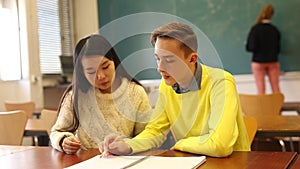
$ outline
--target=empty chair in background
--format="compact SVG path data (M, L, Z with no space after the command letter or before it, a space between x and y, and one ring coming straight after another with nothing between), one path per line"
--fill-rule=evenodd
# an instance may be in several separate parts
M280 115L281 113L281 109L284 102L284 95L281 93L274 93L270 94L239 94L241 106L242 106L242 110L245 115L251 116L259 120L260 116L271 115ZM283 140L283 138L277 137L276 137L272 139L274 139L278 140L280 145L281 145L282 151L286 151L285 144ZM293 145L290 140L291 148L292 152L294 150Z
M22 110L24 111L28 119L29 118L33 118L33 115L36 108L35 107L35 103L32 101L16 102L18 101L6 101L5 100L4 105L7 111ZM38 141L36 140L38 139L33 136L32 139L32 145L36 145Z
M15 110L17 111L0 112L0 144L3 145L21 145L22 143L24 131L26 125L27 119L26 113L24 111L20 110Z
M44 109L41 112L41 116L40 120L42 120L45 125L46 127L47 125L47 132L50 137L50 135L52 126L54 125L57 119L58 112L56 110Z
M35 110L35 103L32 101L21 102L5 101L4 104L7 111L20 110L24 110L28 118L32 118Z
M245 125L247 129L247 131L250 143L252 144L253 141L256 133L257 131L258 125L256 119L254 117L246 115L243 116Z
M41 138L40 136L39 141L40 141L39 144L44 145L52 145L48 142L50 141L50 135L52 126L54 125L57 119L58 114L57 110L44 109L43 108L41 112L41 116L40 120L42 120L44 125L46 126L48 135L49 137L45 138Z
M273 93L271 94L239 94L241 104L243 112L247 115L249 115L255 117L262 115L280 115L282 106L284 101L284 95L281 93Z

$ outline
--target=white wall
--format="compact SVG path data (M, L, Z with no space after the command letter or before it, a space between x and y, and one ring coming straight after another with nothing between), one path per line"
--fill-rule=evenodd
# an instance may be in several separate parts
M280 84L281 92L283 93L285 97L285 101L300 101L300 93L299 89L300 83L300 72L289 72L282 74L280 77ZM235 77L237 85L237 89L239 93L243 93L256 94L257 92L253 75L236 75ZM266 79L266 85L267 93L271 93L270 83L269 82L267 78Z
M74 22L75 42L78 42L81 38L94 33L98 33L99 26L98 23L98 17L97 0L73 0L73 6Z

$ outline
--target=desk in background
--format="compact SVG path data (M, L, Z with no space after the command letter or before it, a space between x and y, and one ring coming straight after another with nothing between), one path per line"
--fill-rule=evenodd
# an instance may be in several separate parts
M94 149L82 150L78 151L75 155L71 155L65 154L53 149L52 147L29 147L29 148L22 146L0 146L0 155L2 151L6 151L6 154L0 156L0 162L3 167L7 169L20 168L26 168L26 166L30 166L31 169L61 169L78 163L86 160L95 156L99 154L98 149ZM292 166L294 162L297 158L297 152L257 152L253 151L251 152L234 152L231 156L224 158L217 158L207 157L206 162L199 167L201 169L212 169L216 168L229 169L254 168L257 169L261 168L266 169L277 169L288 168ZM162 150L154 150L138 154L141 155L154 155L175 157L178 156L196 156L198 155L178 151L174 151L170 150L166 151ZM11 148L11 152L7 152L10 150ZM20 148L20 151L17 149Z
M38 119L28 119L25 127L24 136L31 136L35 137L34 144L34 145L43 146L48 146L49 144L49 136L47 132L47 128L44 124L42 120Z
M300 116L296 115L297 116L292 116L272 115L263 115L255 117L258 123L258 127L255 138L256 137L300 137ZM291 151L294 151L294 144L290 139L290 143ZM300 152L300 140L298 143L298 152Z
M300 115L300 102L285 102L282 107L281 111L295 111L299 114L297 115Z
M277 115L279 116L269 115L264 115L256 117L256 119L258 123L258 129L256 135L256 136L273 137L300 137L300 116L285 116Z

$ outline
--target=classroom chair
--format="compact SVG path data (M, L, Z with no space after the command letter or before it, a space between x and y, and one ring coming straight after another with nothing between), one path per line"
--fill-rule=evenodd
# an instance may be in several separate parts
M41 113L41 117L40 120L42 120L45 125L47 129L48 136L50 137L51 129L52 127L55 123L57 119L58 113L58 111L54 110L46 109L42 109ZM51 143L48 143L48 145L51 145ZM50 140L49 137L48 139Z
M40 121L41 119L44 123L46 127L47 125L47 132L50 137L50 135L52 126L54 125L57 119L58 113L58 111L54 110L46 109L42 109L41 114L41 116Z
M3 145L20 145L22 144L23 136L25 128L27 122L27 118L26 113L22 110L16 110L14 111L0 112L0 144Z
M35 105L36 104L32 101L19 101L21 102L13 101L4 101L4 104L7 111L19 110L23 110L26 114L28 119L29 118L33 118L33 115L36 108ZM33 136L32 137L32 145L36 145L37 142L37 138Z
M251 116L255 118L259 118L260 116L267 115L280 115L281 113L281 109L284 102L284 95L281 93L273 93L271 94L239 94L240 102L241 102L242 110L245 115ZM275 137L271 139L279 140L278 141L281 146L282 150L282 151L286 151L286 149L285 144L282 137ZM291 148L292 152L294 150L292 140L289 138Z
M243 116L244 121L247 131L250 144L252 144L253 141L256 133L257 131L258 125L256 119L254 117L246 115Z
M24 110L28 118L32 118L35 110L35 103L32 101L21 102L5 101L4 104L7 111L20 110Z

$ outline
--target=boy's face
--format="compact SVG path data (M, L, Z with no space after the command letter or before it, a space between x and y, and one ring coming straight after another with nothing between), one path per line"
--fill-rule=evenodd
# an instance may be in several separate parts
M157 70L162 76L166 84L171 86L175 84L176 82L178 83L183 87L187 87L190 82L191 76L192 75L193 77L194 72L192 72L192 67L195 67L195 62L193 57L191 56L195 54L195 53L186 56L184 51L182 47L180 46L181 44L178 40L174 39L160 38L158 38L155 44L155 58L157 62L158 66Z

